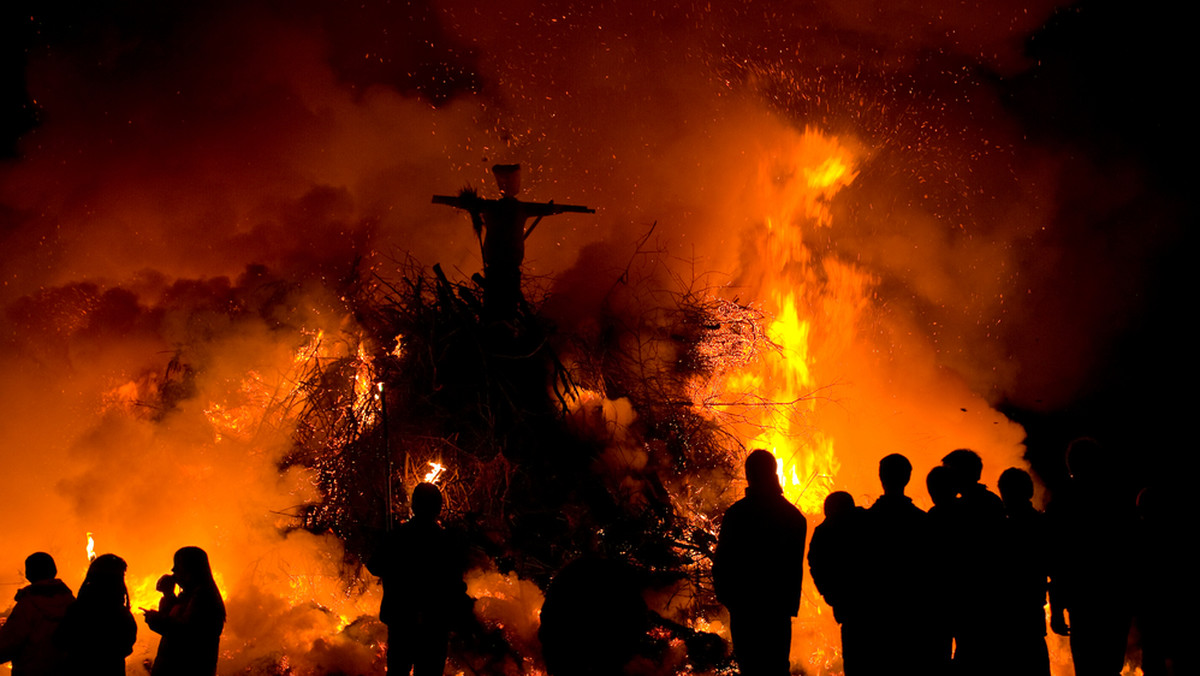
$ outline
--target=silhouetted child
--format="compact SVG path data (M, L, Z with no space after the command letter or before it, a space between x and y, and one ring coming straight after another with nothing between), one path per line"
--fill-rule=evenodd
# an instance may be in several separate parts
M462 556L459 549L437 520L442 508L442 494L433 483L421 483L414 488L411 499L412 517L396 528L382 544L368 563L368 571L382 579L384 593L379 617L388 627L387 673L394 675L441 676L445 667L448 640L454 615L466 599Z
M1065 460L1072 479L1066 490L1055 495L1048 509L1052 535L1051 602L1052 609L1051 628L1057 633L1069 636L1076 676L1117 676L1123 669L1133 610L1134 565L1126 550L1134 536L1134 501L1120 489L1112 460L1098 443L1091 439L1078 439L1070 445Z
M1046 639L1045 607L1048 585L1049 564L1047 528L1043 515L1032 506L1034 489L1032 480L1027 472L1017 468L1009 468L999 477L998 486L1006 510L1003 575L1006 586L1002 599L1001 640L1004 649L999 656L1005 663L1005 673L1035 676L1049 676L1049 660Z
M807 525L805 517L784 496L777 475L777 461L770 452L758 448L746 458L745 472L748 485L745 496L726 511L720 529L713 567L714 586L718 599L729 610L731 637L740 672L746 676L787 676L790 670L791 619L798 613L801 590L804 547Z
M61 656L54 645L53 636L74 598L69 588L56 577L57 569L53 559L48 553L36 552L25 559L25 577L31 583L18 591L15 597L16 603L6 622L0 626L0 664L12 661L12 676L47 676L61 673Z
M818 590L833 610L835 618L841 626L843 668L846 676L857 676L863 668L859 665L873 647L864 642L862 631L864 617L864 543L868 536L866 529L866 510L855 505L852 495L843 491L830 493L824 503L824 521L814 529L809 548L808 561L812 578Z
M129 595L125 582L126 562L114 554L105 554L96 558L90 565L76 600L69 608L55 636L56 645L67 656L67 674L87 674L97 676L123 676L125 672L125 659L132 651L137 635L137 626L131 611Z
M152 676L212 676L216 673L220 638L226 617L224 604L214 580L207 553L199 547L183 547L175 553L172 574L161 576L155 588L163 594L158 610L145 610L146 622L149 628L162 636L153 665ZM175 586L181 590L176 595Z

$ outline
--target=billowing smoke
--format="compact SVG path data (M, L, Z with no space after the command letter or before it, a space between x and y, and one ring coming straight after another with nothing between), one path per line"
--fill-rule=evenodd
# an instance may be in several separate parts
M876 493L874 462L889 451L908 453L919 477L947 451L966 445L985 452L987 481L1021 460L1022 430L991 408L1000 401L1050 409L1076 397L1115 326L1134 312L1132 296L1161 238L1091 242L1086 225L1139 204L1142 175L1088 175L1067 152L1031 141L1003 86L1035 66L1023 53L1026 38L1050 16L1051 2L1037 6L832 3L777 10L760 4L618 2L559 10L554 2L454 2L351 7L320 3L221 3L28 16L28 90L38 116L0 180L4 328L0 473L9 506L0 515L0 595L14 592L26 553L50 551L71 587L83 578L85 533L128 560L137 603L153 603L152 584L179 545L207 548L229 599L228 671L287 656L295 670L371 670L377 587L347 588L347 560L338 539L295 530L296 506L319 499L315 478L298 467L279 471L292 439L286 411L264 411L245 384L279 392L296 384L296 356L319 335L330 353L354 353L357 333L343 299L357 279L394 276L406 256L464 279L480 267L478 243L463 215L428 202L470 184L488 192L493 162L523 163L526 198L597 206L598 215L549 218L529 240L526 270L549 295L545 309L565 333L602 333L597 316L644 334L658 295L625 291L633 268L646 288L702 291L775 314L781 285L791 284L810 318L816 389L795 392L820 402L799 423L820 428L805 448L831 440L841 459L834 483L867 500ZM636 435L610 431L638 420L627 400L600 395L587 403L610 430L599 473L634 476L647 462ZM847 178L797 211L787 187L823 163L829 147L849 158ZM495 606L529 642L531 601ZM522 586L530 583L493 571L476 571L471 583ZM1118 279L1095 264L1115 256L1118 248L1129 275ZM142 625L138 658L152 654L151 633ZM1105 196L1086 205L1069 201L1095 187ZM801 232L799 245L780 239L788 228Z

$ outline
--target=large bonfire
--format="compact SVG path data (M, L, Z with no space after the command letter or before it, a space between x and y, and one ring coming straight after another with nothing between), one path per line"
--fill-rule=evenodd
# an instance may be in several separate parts
M848 14L768 16L705 5L664 13L644 3L571 15L451 2L398 18L383 9L329 19L317 7L283 17L271 6L165 12L162 39L129 40L117 29L30 57L30 90L44 114L2 176L4 243L1 471L11 505L1 520L0 596L10 597L25 553L48 550L75 588L93 552L123 555L135 608L155 607L154 583L180 545L207 549L228 609L220 674L382 674L385 631L377 618L381 590L362 564L420 480L437 482L447 499L446 524L467 534L472 619L450 652L457 673L544 673L537 632L544 591L558 569L587 552L622 559L636 566L654 622L632 669L643 674L720 673L729 669L727 616L711 594L709 571L719 515L742 494L741 460L754 447L777 456L786 495L816 524L828 493L846 489L863 505L878 496L878 458L903 452L920 478L949 450L969 446L984 456L986 484L1022 460L1024 431L992 406L1016 390L1018 328L1046 270L1026 263L1052 220L1047 187L1059 160L1021 149L1021 137L964 59L1001 73L1028 67L1014 45L1049 13L1025 7L993 26L940 13L979 43L973 50L898 26L913 44L893 45L888 16L861 29ZM488 321L478 280L479 245L466 218L429 203L429 196L469 186L487 194L494 162L523 162L531 198L598 206L596 217L559 216L528 239L524 308L511 322ZM793 640L792 665L808 675L841 673L837 624L808 579ZM142 623L130 670L153 656L156 638ZM401 38L384 31L364 50L356 37L379 23L406 27ZM1072 371L1035 373L1064 399ZM811 38L809 28L840 36L837 49ZM1053 645L1057 672L1067 674L1063 646Z

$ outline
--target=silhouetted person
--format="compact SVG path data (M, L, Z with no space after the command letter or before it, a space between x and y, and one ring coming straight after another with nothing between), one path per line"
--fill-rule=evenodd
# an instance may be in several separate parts
M1003 501L980 482L982 471L982 461L978 454L968 449L957 449L943 458L942 464L948 471L950 486L958 496L951 504L951 514L957 530L952 536L948 560L957 572L952 576L958 587L951 592L955 646L953 661L956 673L975 675L1002 674L999 657L1004 648L1000 639L1004 590L996 581L1002 576L1003 531L1005 515Z
M955 629L955 608L952 602L953 597L963 586L962 577L971 573L961 569L954 551L954 543L961 527L961 514L951 472L948 468L940 465L932 468L926 478L926 486L933 505L927 513L930 543L929 569L932 582L929 589L929 610L930 632L933 642L936 663L940 664L943 673L948 673L953 653L953 640Z
M69 608L55 636L55 643L67 658L67 674L85 674L99 676L123 676L125 672L125 659L132 651L137 635L137 626L131 611L129 595L125 582L126 562L114 554L105 554L96 558L90 565L75 602Z
M159 578L156 589L163 594L158 610L145 610L146 623L151 630L162 635L153 665L152 676L212 676L216 673L220 638L226 617L224 604L214 579L207 553L199 547L190 546L179 549L174 555L172 573Z
M1200 664L1196 659L1196 637L1200 630L1195 608L1200 607L1199 585L1195 575L1194 528L1187 506L1180 499L1191 501L1190 490L1172 491L1168 483L1145 488L1138 495L1136 503L1139 531L1137 559L1141 562L1136 578L1139 582L1136 619L1142 645L1142 665L1144 676L1171 676L1200 673Z
M1029 473L1017 468L1008 468L999 478L998 487L1005 507L1003 577L1002 611L999 626L1002 633L999 640L1003 648L999 656L1004 666L1004 673L1034 676L1049 676L1050 670L1046 640L1045 604L1047 596L1049 568L1048 533L1044 515L1033 507L1034 485Z
M904 491L911 478L912 466L908 459L901 454L891 454L880 460L879 477L884 493L867 511L869 527L868 556L869 573L864 583L870 600L867 625L868 643L873 646L869 671L873 674L905 673L919 665L922 673L937 672L940 668L936 655L936 639L930 605L932 582L930 578L931 546L926 512L915 506Z
M807 525L805 518L784 496L776 472L776 459L769 451L758 449L748 456L745 465L747 487L745 496L726 511L720 529L713 568L714 586L718 599L730 612L730 629L735 655L741 673L747 676L787 676L790 668L791 619L798 613L801 590L804 547Z
M53 559L48 553L38 552L27 557L25 564L25 578L31 583L18 591L15 597L16 603L6 622L0 626L0 664L12 661L12 676L32 676L55 675L61 673L62 659L53 642L54 634L74 598L69 588L56 577L57 569Z
M443 502L440 490L433 483L421 483L414 488L411 498L411 518L397 527L382 544L368 563L368 571L381 578L384 590L380 613L381 621L388 626L387 672L393 675L440 676L445 668L449 633L456 612L466 600L462 557L457 546L438 522Z
M484 272L484 306L491 319L507 320L515 317L523 297L520 288L522 264L525 252L524 241L545 216L568 212L594 213L593 209L579 206L524 202L517 199L520 189L520 164L504 165L493 165L492 171L503 196L497 200L480 198L473 190L464 190L458 197L435 196L432 201L469 211L476 234L482 237ZM525 224L531 218L537 219L526 229Z
M954 502L957 498L957 493L951 472L947 467L940 465L932 468L926 478L926 488L934 506L927 512L931 517L953 519ZM945 515L942 517L934 517L935 514Z
M1052 532L1051 628L1057 633L1069 636L1076 676L1116 676L1123 668L1133 609L1132 579L1135 570L1126 549L1134 536L1134 504L1119 488L1112 460L1098 443L1091 439L1080 439L1071 443L1067 453L1067 466L1072 478L1066 490L1055 496L1048 509Z
M624 666L633 658L648 627L648 612L635 571L624 563L590 555L572 561L556 574L548 587L540 614L539 638L549 676L610 676L621 674Z
M824 503L824 521L814 529L809 548L808 559L811 576L818 590L833 610L835 619L841 626L843 666L846 676L858 676L864 659L869 661L868 652L874 648L864 640L862 624L866 619L863 595L865 570L866 510L855 505L853 498L848 492L839 491L829 494Z

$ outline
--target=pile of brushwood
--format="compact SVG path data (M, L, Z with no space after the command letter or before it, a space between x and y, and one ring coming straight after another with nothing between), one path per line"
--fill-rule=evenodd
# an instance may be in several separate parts
M704 385L727 368L753 360L768 345L755 310L705 293L679 292L636 313L619 297L639 292L623 275L587 331L560 331L540 311L545 293L526 303L511 321L488 321L483 306L482 280L452 282L439 270L407 265L394 281L371 276L346 294L365 351L346 350L346 358L316 364L305 378L306 402L287 463L312 467L319 475L324 499L303 509L303 529L337 534L347 545L347 566L360 565L390 525L404 517L408 492L438 463L445 468L438 482L447 499L442 523L465 534L474 564L513 572L545 589L567 564L583 557L623 562L643 589L670 590L691 596L686 613L710 613L714 606L709 575L715 530L710 521L737 496L730 486L745 452L723 424L721 406L706 397ZM672 620L653 612L636 652L668 674L668 644L677 637L686 643L688 669L716 672L728 666L728 648L718 636L690 630L678 614ZM352 384L366 352L381 387L376 409L364 412ZM621 399L636 415L615 441L611 421L588 424L603 415L601 403ZM474 635L490 646L462 649L512 653L499 631ZM637 462L612 463L623 454L638 456Z

